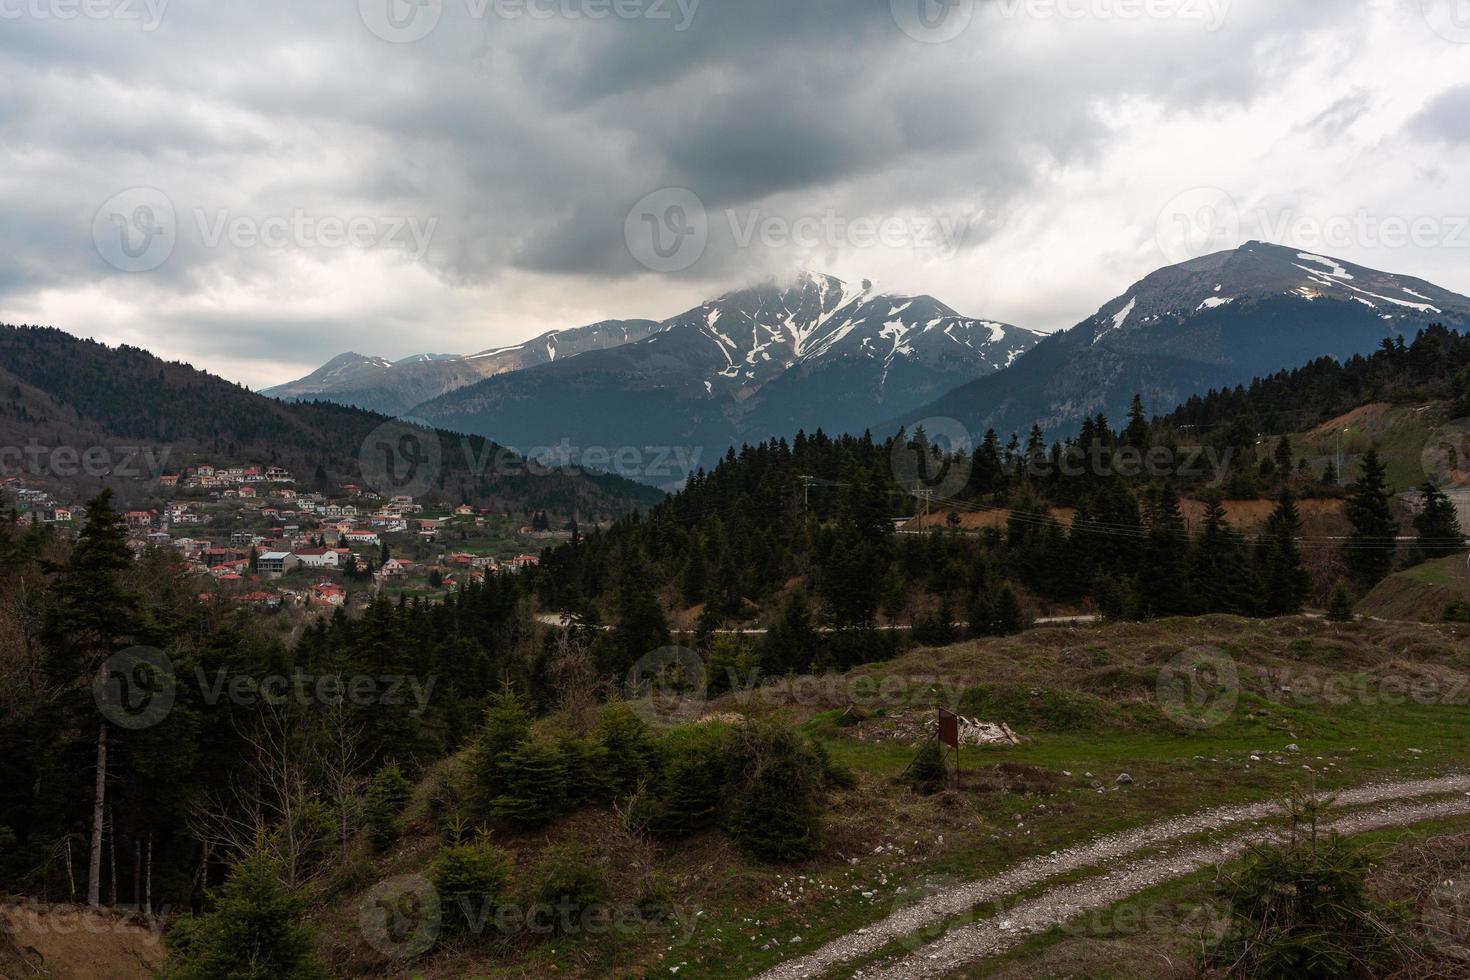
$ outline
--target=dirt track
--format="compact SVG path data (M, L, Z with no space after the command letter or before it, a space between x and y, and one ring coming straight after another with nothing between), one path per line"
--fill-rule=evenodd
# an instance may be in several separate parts
M896 940L912 936L938 922L968 913L976 906L1026 891L1054 877L1092 868L1103 870L1108 864L1145 849L1161 847L1192 836L1259 821L1280 813L1279 802L1263 802L1172 818L1049 855L1032 858L1003 873L930 896L866 928L831 941L813 953L778 966L760 975L759 980L792 980L818 976L836 964L879 951ZM902 977L933 976L1001 950L1028 934L1116 902L1139 890L1191 873L1204 866L1236 855L1261 832L1243 831L1229 838L1176 856L1135 861L1125 871L1106 874L1044 894L1009 911L1004 921L986 920L950 932L883 971L864 976ZM1435 779L1369 785L1338 793L1334 805L1339 808L1378 805L1438 795L1461 794L1448 800L1354 814L1335 825L1347 833L1410 824L1437 817L1470 813L1470 776L1458 775Z

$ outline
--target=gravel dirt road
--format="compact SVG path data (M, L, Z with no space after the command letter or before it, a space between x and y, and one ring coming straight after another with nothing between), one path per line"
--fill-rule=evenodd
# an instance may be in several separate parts
M942 921L969 913L974 907L1028 891L1052 878L1093 868L1101 870L1143 850L1163 847L1195 835L1234 831L1229 837L1176 855L1128 862L1127 869L1108 871L1085 881L1049 891L1008 911L1002 919L965 924L879 972L865 971L864 977L922 977L940 975L960 965L1001 951L1029 934L1069 920L1085 912L1113 904L1134 893L1237 855L1265 832L1247 826L1282 813L1281 803L1273 801L1216 809L1164 820L1059 852L1031 858L1002 873L926 897L861 930L837 938L808 955L788 961L760 975L758 980L795 980L816 977L837 964L877 952L896 940L912 937ZM1347 834L1410 824L1442 816L1470 814L1470 774L1368 785L1336 793L1334 808L1377 807L1342 819L1332 826ZM1388 804L1456 793L1451 799L1393 807Z

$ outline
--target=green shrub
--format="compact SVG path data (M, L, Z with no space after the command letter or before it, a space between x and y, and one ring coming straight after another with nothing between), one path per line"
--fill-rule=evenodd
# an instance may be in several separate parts
M603 745L586 740L567 737L558 740L557 747L562 763L565 803L568 809L575 809L584 805L606 800L613 795L613 784L607 770L608 751Z
M1446 622L1465 623L1470 623L1470 602L1458 601L1449 604L1446 608L1443 617Z
M1367 879L1373 864L1367 853L1333 834L1323 837L1318 832L1318 815L1327 803L1299 798L1291 800L1289 837L1282 843L1254 847L1238 874L1227 876L1218 887L1218 895L1231 912L1223 942L1206 956L1204 966L1223 966L1226 976L1267 980L1321 980L1388 975L1399 962L1405 947L1398 931L1404 915L1399 908L1379 902L1370 894Z
M724 789L731 733L727 725L706 723L672 730L658 744L661 776L642 816L650 832L657 836L675 838L690 835L715 823Z
M431 870L431 881L438 893L441 912L441 926L446 933L452 934L468 932L472 923L493 921L495 910L506 899L511 873L510 859L485 839L481 838L472 842L443 848L434 860Z
M215 895L215 909L200 917L185 916L165 935L169 953L162 976L168 980L325 980L331 975L316 958L314 934L304 923L304 903L290 893L280 881L280 865L262 855L247 857L231 869L227 879Z
M728 830L737 843L750 854L764 861L783 862L802 859L819 851L823 842L821 795L823 784L822 764L807 739L791 729L767 723L748 723L734 730L730 765L728 771Z
M1327 621L1338 623L1349 623L1354 622L1353 601L1344 583L1338 582L1332 591L1327 609Z
M374 849L382 851L397 837L396 820L412 798L413 786L402 773L397 763L391 760L372 778L367 791L364 809L364 819Z
M647 725L628 705L620 703L607 706L602 712L593 731L593 740L607 751L605 772L613 791L617 796L626 796L635 791L641 782L649 781L655 774L657 753L654 738Z
M815 738L811 738L810 743L813 751L816 755L820 764L823 784L826 789L853 789L859 784L856 773L849 767L833 758L824 743Z
M492 801L491 814L496 821L517 829L528 829L547 825L566 811L565 758L557 746L546 742L531 741L502 756L498 767L503 793Z
M517 749L529 738L531 718L528 707L523 699L507 687L493 697L491 706L486 713L485 721L475 740L471 763L472 803L483 812L493 807L495 800L506 792L505 776L501 768L503 759Z
M900 778L919 792L931 794L943 789L947 780L947 774L943 759L943 752L940 742L936 739L931 739L922 745L913 761Z
M557 910L555 929L567 932L570 925L577 931L586 932L591 921L605 921L613 895L601 859L584 845L565 845L549 852L541 868L535 894L536 900Z

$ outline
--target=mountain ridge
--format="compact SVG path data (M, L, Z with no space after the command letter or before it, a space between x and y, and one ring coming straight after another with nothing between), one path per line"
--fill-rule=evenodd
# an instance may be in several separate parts
M1387 273L1303 250L1252 240L1233 250L1215 253L1154 271L1099 307L1097 312L1070 329L1051 334L1006 372L974 380L912 411L884 420L882 430L933 418L955 418L971 432L1023 433L1036 424L1049 434L1068 435L1089 415L1120 416L1135 393L1164 413L1194 395L1329 356L1342 359L1374 350L1387 335L1407 335L1436 321L1452 326L1470 324L1470 299L1415 277Z
M489 378L416 406L413 416L482 434L493 430L502 441L521 448L555 445L564 438L600 446L649 445L696 446L722 453L728 445L806 430L848 431L939 394L971 378L1002 369L1041 340L1042 334L999 321L966 317L929 296L909 296L882 291L871 279L852 283L821 274L804 273L788 280L769 279L725 293L669 319L641 340Z

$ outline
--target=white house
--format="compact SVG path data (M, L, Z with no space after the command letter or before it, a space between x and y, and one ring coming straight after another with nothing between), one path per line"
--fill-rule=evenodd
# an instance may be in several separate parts
M340 552L334 549L307 549L296 552L295 556L303 567L310 568L328 568L335 569L339 567Z

